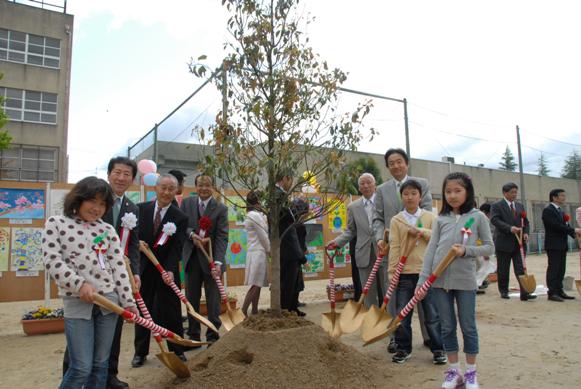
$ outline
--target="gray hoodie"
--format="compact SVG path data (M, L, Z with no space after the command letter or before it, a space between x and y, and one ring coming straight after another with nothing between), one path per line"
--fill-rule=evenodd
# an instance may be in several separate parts
M488 219L485 214L474 208L466 214L458 215L451 213L438 216L432 228L432 235L426 251L418 285L422 285L455 243L462 244L463 235L461 230L470 218L475 218L471 228L472 233L469 237L466 246L466 254L462 257L457 257L434 283L433 287L442 288L449 290L453 289L460 290L477 290L476 275L476 256L491 256L494 252L494 247ZM480 246L475 243L478 239L482 242Z

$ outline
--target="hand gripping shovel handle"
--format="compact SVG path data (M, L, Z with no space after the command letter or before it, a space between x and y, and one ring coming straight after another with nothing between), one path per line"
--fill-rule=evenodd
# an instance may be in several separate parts
M327 256L329 260L329 289L331 311L335 311L336 303L336 298L335 283L334 281L335 277L335 273L334 258L337 256L338 250L337 248L332 256L327 249L325 251Z

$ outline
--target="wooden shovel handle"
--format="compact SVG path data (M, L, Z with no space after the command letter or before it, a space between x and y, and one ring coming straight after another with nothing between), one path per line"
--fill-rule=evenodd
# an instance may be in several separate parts
M93 293L93 302L117 314L122 316L125 314L126 310L111 301L105 297L97 293Z
M131 269L130 265L130 261L128 257L124 256L124 260L129 279L131 286L132 292L134 295L139 292L139 290L135 282L134 275Z
M144 241L140 241L139 243L139 247L140 251L144 253L151 262L157 267L159 263L157 259L149 247Z
M220 277L212 275L218 287L223 304L224 303L226 303L226 307L228 311L231 311L231 309L225 289L220 279ZM203 246L199 247L207 259L211 270L216 266L214 261L211 255L205 250ZM212 243L210 238L209 242L209 246L211 251L211 245Z

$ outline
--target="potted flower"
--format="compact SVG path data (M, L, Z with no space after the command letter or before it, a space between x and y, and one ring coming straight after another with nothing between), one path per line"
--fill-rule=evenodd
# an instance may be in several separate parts
M353 299L354 297L354 285L352 284L344 284L338 283L336 284L335 285L335 289L336 301L345 301L349 299ZM328 284L326 288L328 298L330 301L330 289Z
M237 305L237 298L236 294L232 292L228 292L228 298L230 306L232 309L236 309ZM205 299L200 300L200 309L198 313L202 315L207 315L207 307ZM221 312L219 313L225 313L227 308L225 303L221 302Z
M53 309L47 307L41 306L36 309L26 312L23 316L21 321L24 333L28 335L46 334L53 333L59 333L64 332L64 313L63 308Z

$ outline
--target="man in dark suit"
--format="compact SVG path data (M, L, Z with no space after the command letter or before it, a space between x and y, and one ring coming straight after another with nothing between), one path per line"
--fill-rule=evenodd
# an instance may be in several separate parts
M511 260L512 260L514 272L517 279L520 275L524 275L523 262L521 255L520 248L516 235L522 233L523 244L528 240L529 222L526 216L523 220L525 226L521 226L522 213L525 212L524 206L516 200L518 192L518 186L514 183L510 182L502 186L503 199L492 204L491 209L491 223L495 226L494 241L496 250L497 262L498 287L501 298L508 299L509 273ZM528 294L521 285L520 290L520 300L525 301L535 299L536 296Z
M176 178L169 174L163 174L158 178L156 186L156 200L138 204L141 221L139 232L139 239L147 243L159 262L168 273L168 278L163 280L158 271L142 252L140 261L141 287L141 295L155 322L177 334L183 337L183 329L181 317L181 302L169 285L173 282L180 285L178 264L186 235L187 217L172 203L178 186ZM150 336L150 330L140 326L135 326L135 353L132 363L132 367L139 367L143 365L149 352ZM184 361L186 360L181 346L168 343L168 348Z
M228 242L228 210L225 205L217 202L213 195L213 180L209 175L200 174L195 179L197 196L184 199L181 205L181 209L188 219L187 230L187 237L183 249L182 257L184 261L186 280L186 296L196 311L199 311L202 285L204 285L205 296L208 309L208 319L218 330L222 324L219 318L221 305L219 290L211 272L208 260L200 248L203 245L208 253L208 243L211 239L213 258L216 264L213 271L219 276L226 271L225 255ZM201 330L200 323L188 316L188 336L194 340L200 340ZM212 222L211 229L201 240L199 234L199 221L202 216L208 216ZM219 334L208 328L206 332L206 341L213 343L219 339Z
M121 237L122 223L122 219L125 215L132 214L139 218L139 212L138 208L125 194L134 180L137 173L137 164L132 160L126 157L118 156L110 160L108 166L108 181L114 193L114 205L102 218L103 221L112 225ZM109 358L109 366L107 384L107 389L120 389L129 388L128 384L118 379L118 366L120 351L120 343L124 319L119 316ZM135 278L138 288L141 282L139 276L139 246L138 227L136 224L129 232L126 251L129 258L132 271L135 275ZM68 368L68 349L66 349L63 364L63 370L65 373Z
M295 224L296 220L291 210L288 205L288 194L292 187L293 179L290 172L282 172L276 179L275 195L280 206L279 233L282 238L280 244L280 276L281 308L299 314L298 303L295 297L295 292L297 288L299 270L300 264L306 261L304 252L301 247Z
M566 299L574 299L574 297L566 294L563 289L563 280L566 268L567 236L576 237L574 235L581 236L581 228L572 228L566 218L562 207L565 203L566 199L566 195L564 189L554 189L550 191L550 203L544 209L542 215L542 219L545 230L545 248L548 258L548 265L546 275L546 279L548 290L548 300L553 301L562 302Z

